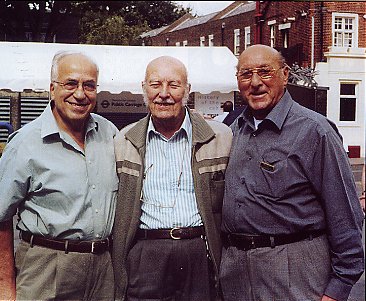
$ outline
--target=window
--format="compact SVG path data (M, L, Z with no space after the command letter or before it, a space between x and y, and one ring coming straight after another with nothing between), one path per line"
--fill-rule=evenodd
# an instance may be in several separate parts
M270 31L270 45L273 49L275 47L275 43L276 25L277 21L275 20L271 20L267 22L268 27L269 25Z
M234 53L235 55L239 55L240 53L240 29L235 29L234 32Z
M356 91L357 87L355 83L340 83L340 121L356 121L356 106L357 100Z
M184 40L182 46L184 47L188 45L188 41L186 40Z
M200 46L203 47L205 46L205 37L203 36L201 37L200 38Z
M336 47L358 47L358 39L357 35L358 31L358 14L333 13L332 16L333 41L332 45Z
M178 40L178 43L177 41L175 45L178 47L180 46L180 42Z
M273 49L275 46L275 27L276 29L275 25L270 25L270 45Z
M214 35L212 34L210 35L208 35L208 46L210 47L214 46Z
M288 48L289 43L288 38L289 40L289 31L287 30L283 30L283 48Z
M250 26L246 27L245 28L245 37L244 35L245 39L244 44L245 49L249 47L251 43L250 40Z

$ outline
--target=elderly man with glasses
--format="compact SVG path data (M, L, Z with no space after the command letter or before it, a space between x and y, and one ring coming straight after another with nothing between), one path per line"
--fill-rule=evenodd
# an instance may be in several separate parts
M90 58L80 53L62 52L55 55L52 63L50 91L50 103L39 117L11 135L0 161L0 300L67 300L114 300L114 279L110 252L111 242L110 238L113 222L118 184L116 169L113 139L118 130L112 123L98 115L91 113L96 104L98 72L98 67ZM18 212L18 226L21 240L16 252L15 265L13 253L13 217Z
M253 45L245 50L239 58L237 76L239 90L248 105L232 126L234 137L226 177L222 227L224 243L220 273L220 278L224 299L230 301L280 300L323 301L331 300L346 301L353 285L363 273L364 259L361 238L363 217L350 165L339 135L325 117L301 106L292 99L286 88L289 71L282 56L275 49L262 45Z

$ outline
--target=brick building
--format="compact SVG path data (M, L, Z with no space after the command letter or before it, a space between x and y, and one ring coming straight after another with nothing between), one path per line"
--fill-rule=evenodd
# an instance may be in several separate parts
M168 26L144 33L142 37L145 46L227 46L237 57L248 45L260 43L268 45L281 51L290 66L294 64L311 69L317 73L315 77L318 85L328 88L325 115L336 123L344 139L345 145L350 151L353 156L365 156L366 74L366 1L235 1L224 10L204 16L196 17L187 14Z

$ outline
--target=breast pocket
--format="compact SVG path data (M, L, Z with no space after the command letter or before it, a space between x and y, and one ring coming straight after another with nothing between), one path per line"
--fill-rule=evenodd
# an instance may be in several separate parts
M282 197L285 193L287 184L287 180L289 175L288 164L288 160L285 154L281 153L277 151L270 151L264 155L262 160L258 163L258 167L259 171L256 177L254 190L259 194L267 196L274 198L278 198Z

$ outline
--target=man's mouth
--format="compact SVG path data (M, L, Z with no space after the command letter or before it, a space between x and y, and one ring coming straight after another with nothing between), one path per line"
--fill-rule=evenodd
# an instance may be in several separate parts
M264 96L265 96L266 92L255 92L250 94L253 96L251 97L256 98L260 98Z
M79 108L83 107L86 107L90 104L77 103L67 102L69 104L76 107L81 107Z

